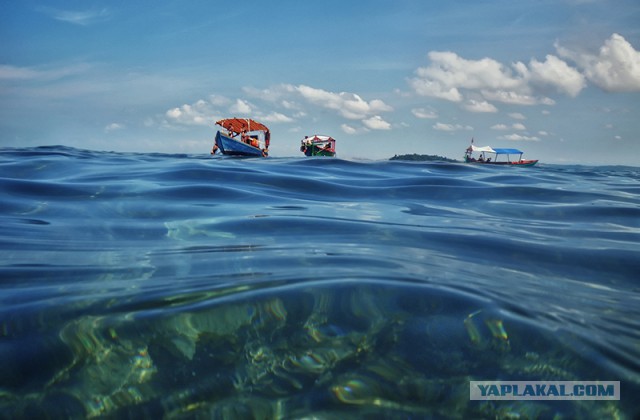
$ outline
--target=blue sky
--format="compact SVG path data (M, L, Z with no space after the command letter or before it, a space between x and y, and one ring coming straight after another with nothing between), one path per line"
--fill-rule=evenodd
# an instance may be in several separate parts
M0 1L0 147L25 147L57 144L97 150L208 154L216 131L215 120L227 117L252 117L270 126L272 134L271 157L299 156L300 139L311 133L335 137L340 158L386 159L404 153L434 154L460 159L473 136L476 145L521 148L527 157L550 163L640 165L640 4L637 0L439 1L420 0L230 1L21 1Z

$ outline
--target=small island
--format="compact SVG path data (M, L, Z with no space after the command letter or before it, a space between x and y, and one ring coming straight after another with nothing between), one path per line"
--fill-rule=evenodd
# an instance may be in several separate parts
M433 162L437 161L442 162L461 162L457 160L435 155L429 155L417 154L413 154L395 155L388 160L420 161L429 161Z

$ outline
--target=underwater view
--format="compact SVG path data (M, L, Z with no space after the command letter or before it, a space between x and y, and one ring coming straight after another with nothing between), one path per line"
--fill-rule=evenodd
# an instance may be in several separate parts
M236 158L225 156L115 153L49 146L0 149L0 418L198 418L237 419L456 418L631 419L640 415L640 204L640 168L620 166L570 166L545 164L524 168L444 162L363 161L324 157ZM620 400L470 401L470 381L620 381Z

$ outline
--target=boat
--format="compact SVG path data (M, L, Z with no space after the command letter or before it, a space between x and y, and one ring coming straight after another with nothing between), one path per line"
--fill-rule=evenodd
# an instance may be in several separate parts
M497 165L522 166L534 166L539 160L528 160L522 159L523 152L517 149L511 148L493 148L490 146L479 147L472 144L466 149L464 159L466 163ZM511 156L512 156L518 155L517 160L512 160ZM477 153L476 157L474 157L474 153Z
M251 119L245 118L230 118L217 121L216 124L222 127L224 131L218 130L215 137L215 142L211 151L212 155L219 152L225 155L238 156L251 156L266 157L268 154L268 150L270 142L270 132L268 127L261 123Z
M300 150L307 156L327 156L334 157L336 154L336 140L329 136L319 135L314 135L312 136L306 136L301 142Z

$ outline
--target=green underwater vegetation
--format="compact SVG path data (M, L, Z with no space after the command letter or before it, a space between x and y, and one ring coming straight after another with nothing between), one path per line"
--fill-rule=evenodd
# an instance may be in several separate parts
M312 413L319 418L405 417L502 418L625 418L619 401L469 401L470 380L588 380L608 378L564 343L560 334L510 319L474 300L467 301L437 289L420 286L391 286L386 283L345 281L319 285L286 286L278 290L260 291L245 287L210 292L186 293L142 309L139 301L135 315L126 312L126 303L105 308L102 315L78 316L39 344L42 357L48 357L45 371L22 386L4 387L0 397L0 413L4 417L29 417L264 418L300 418Z

